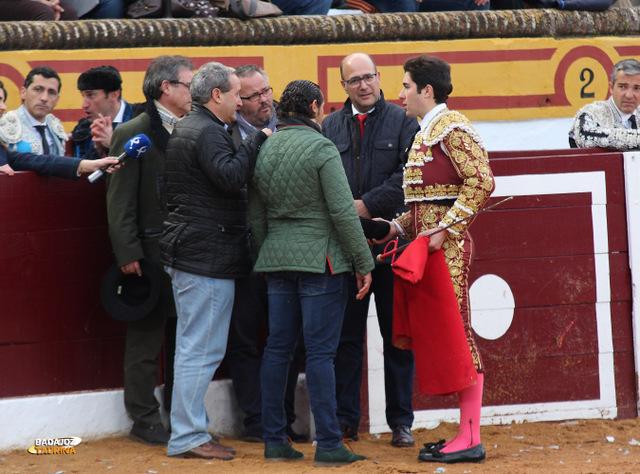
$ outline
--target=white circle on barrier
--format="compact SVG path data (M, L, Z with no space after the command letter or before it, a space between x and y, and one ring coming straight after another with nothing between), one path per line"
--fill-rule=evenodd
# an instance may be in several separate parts
M471 326L478 336L488 340L496 340L507 332L513 320L515 305L513 294L507 282L495 274L487 274L477 279L469 288L469 294L471 314Z

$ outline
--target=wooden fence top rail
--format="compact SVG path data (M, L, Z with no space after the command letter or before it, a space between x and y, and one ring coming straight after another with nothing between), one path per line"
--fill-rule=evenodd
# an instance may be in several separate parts
M0 22L0 50L77 49L127 48L146 47L323 44L373 42L441 40L477 38L568 37L603 36L640 36L640 8L612 8L603 12L569 11L542 9L462 12L371 14L316 16L285 16L244 21L229 18L193 19L103 20L84 20L69 22Z

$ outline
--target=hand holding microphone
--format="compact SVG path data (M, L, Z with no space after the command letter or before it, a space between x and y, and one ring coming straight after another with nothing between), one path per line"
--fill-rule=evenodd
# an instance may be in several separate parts
M108 170L120 164L128 158L138 159L145 153L146 153L151 146L149 138L145 134L140 134L135 136L126 143L124 148L125 150L121 155L117 157L117 162L106 167L97 170L90 175L89 175L88 179L92 184L96 184L102 181L106 176Z

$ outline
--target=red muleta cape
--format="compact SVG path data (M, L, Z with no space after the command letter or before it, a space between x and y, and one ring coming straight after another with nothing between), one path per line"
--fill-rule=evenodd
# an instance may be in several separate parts
M392 341L395 346L402 349L413 349L420 393L443 395L458 392L476 383L477 373L474 365L464 329L457 300L442 250L429 254L427 249L429 241L428 237L419 237L410 244L392 265L396 277L394 282L393 331Z

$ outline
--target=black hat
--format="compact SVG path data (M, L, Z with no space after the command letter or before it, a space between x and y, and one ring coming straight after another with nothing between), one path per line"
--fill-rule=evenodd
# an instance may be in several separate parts
M122 80L120 73L115 67L108 65L103 65L88 70L84 72L78 77L77 86L80 91L89 90L103 90L107 93L119 90L121 90Z
M360 220L361 224L364 234L367 239L373 239L378 240L382 239L388 235L390 231L390 226L388 222L384 221L378 221L365 218L360 216Z
M154 308L158 301L161 287L161 279L158 271L154 265L143 259L139 261L143 276L132 274L125 275L116 264L109 268L103 279L100 292L102 305L107 313L115 319L128 322L138 320L144 317Z

